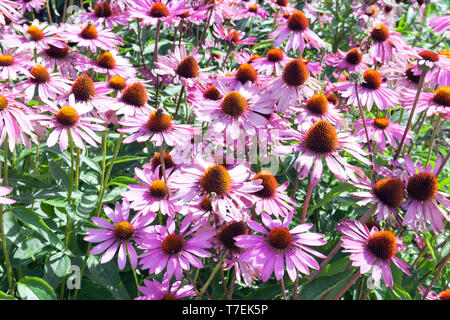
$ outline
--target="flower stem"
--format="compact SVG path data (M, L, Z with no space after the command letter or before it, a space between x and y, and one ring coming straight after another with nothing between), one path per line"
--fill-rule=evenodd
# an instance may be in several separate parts
M205 292L217 273L220 269L222 264L228 253L228 250L226 250L224 254L222 256L220 260L216 265L213 271L210 276L207 280L203 286L201 290L197 296L197 300L200 300L202 296Z
M360 271L358 270L353 276L350 280L336 295L332 300L339 300L347 291L359 278L361 275Z
M435 176L437 177L443 169L445 166L450 156L450 152L448 152L446 156L442 162L441 166L439 167L438 171L437 171Z
M161 22L162 21L158 20L156 28L155 41L154 51L152 60L150 65L149 72L150 73L151 73L154 63L157 62L158 56L158 47L159 37L161 26Z
M436 135L440 128L440 122L441 116L439 113L438 115L434 125L432 134L431 139L429 144L429 148L428 152L427 159L425 166L425 168L427 167L431 158L431 154L433 149L434 142Z
M411 110L410 116L407 123L405 130L398 148L394 157L393 161L397 160L399 156L406 138L408 132L410 128L411 124L414 114L424 83L426 71L424 70L423 70L420 77L418 87L413 106Z
M214 4L210 7L209 12L208 18L206 22L200 39L200 46L202 46L206 38L207 29L208 29L212 15L214 11L215 7L215 1ZM181 38L181 35L180 36Z
M13 273L9 256L4 230L3 216L4 216L3 206L4 205L0 204L0 234L4 258L7 272L9 291L12 292L14 288Z
M4 144L4 180L3 182L6 187L8 184L8 142L7 144L8 140L6 137Z
M127 244L125 245L128 258L132 271L136 286L137 292L137 297L141 296L140 295L139 286L139 281L136 272L135 267L133 267L131 260L130 254L129 253L128 246Z
M308 187L307 192L304 203L303 207L302 214L301 224L304 224L306 220L306 216L309 204L314 186L312 182L311 184L311 178Z
M175 119L178 113L181 103L181 101L183 97L185 90L185 85L181 85L183 86L181 87L178 99L176 108L173 118Z
M431 290L431 289L436 282L440 275L443 269L446 265L450 257L450 252L443 260L440 265L439 268L436 273L425 292L423 296L422 300L425 300L428 294Z
M74 180L74 150L73 141L70 129L68 131L69 142L69 146L71 159L71 166L70 183L68 193L68 204L70 205L72 201L73 184Z

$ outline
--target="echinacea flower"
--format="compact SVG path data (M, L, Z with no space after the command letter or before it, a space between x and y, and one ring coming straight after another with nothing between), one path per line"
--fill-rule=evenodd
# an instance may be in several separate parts
M350 181L351 184L363 190L350 193L351 196L358 199L357 205L362 207L367 206L370 204L376 208L373 214L377 214L377 221L386 221L387 225L392 225L394 221L396 226L400 226L401 222L399 211L406 192L404 182L403 184L401 174L398 170L394 171L384 168L376 168L377 172L383 176L377 178L378 180L373 183L365 174L360 174L360 179L357 181Z
M349 132L343 132L337 133L334 127L326 120L319 120L312 125L309 130L299 132L292 129L285 132L280 132L279 137L280 141L287 140L293 140L301 143L297 143L287 146L278 146L278 151L283 154L300 151L295 164L300 179L306 178L311 170L311 181L312 185L317 185L321 180L323 169L322 157L324 157L328 167L335 176L342 182L347 181L348 178L354 178L355 168L350 166L346 161L339 153L345 151L366 165L371 165L370 161L363 156L369 155L359 145L356 139Z
M50 25L46 22L40 22L36 18L31 25L15 25L14 27L19 34L8 34L3 37L2 41L8 48L18 48L21 50L48 49L50 44L59 47L64 47L63 39L55 36L63 30L55 24Z
M290 49L297 50L301 53L303 53L307 43L317 49L325 47L326 43L314 32L309 27L309 21L301 10L299 10L292 13L289 17L285 25L278 27L275 31L270 34L270 38L274 40L273 45L274 47L278 47L287 39L285 50L287 53Z
M152 227L148 225L153 221L154 217L150 215L146 216L136 215L129 221L130 208L128 203L125 199L122 203L116 202L114 210L107 206L103 206L104 213L112 222L100 217L92 217L91 219L98 228L88 230L84 240L90 242L96 243L101 242L90 250L89 255L96 255L104 253L101 259L102 264L110 261L118 250L118 265L120 270L124 269L128 256L133 268L137 268L137 253L132 243L135 242L139 243L149 235L152 234Z
M444 87L439 87L433 92L421 92L417 102L415 112L418 113L425 111L427 116L429 117L435 114L440 114L446 117L450 116L449 106L450 108L450 89L449 85ZM403 97L403 103L404 107L408 110L412 110L416 93L411 90L404 90Z
M450 15L445 15L441 16L438 16L430 18L428 22L428 25L433 28L433 31L438 35L445 33L446 31L450 29Z
M337 70L341 71L346 70L347 72L356 71L364 71L369 68L368 65L372 63L368 56L361 53L358 48L353 48L346 52L338 49L336 54L327 54L325 58L328 63L328 65L336 67Z
M427 300L450 300L450 289L446 289L448 290L444 290L438 293L432 290L429 291L425 298ZM418 292L421 296L424 296L427 290L428 289L421 285L419 285Z
M375 283L378 283L382 276L386 286L393 289L394 285L390 264L392 262L401 270L408 275L411 276L409 271L410 265L396 256L397 253L405 249L401 238L397 237L394 233L388 230L379 230L376 226L372 227L370 231L366 225L356 221L345 220L340 222L336 227L342 235L341 242L342 252L350 252L350 259L353 266L359 267L361 274L370 273Z
M272 107L269 102L265 107L264 105L255 106L255 100L258 96L260 91L257 87L252 86L248 83L237 89L231 89L219 82L216 87L217 90L222 99L205 101L202 107L198 106L194 109L197 120L209 122L209 129L217 133L223 132L224 136L228 136L234 140L238 139L241 134L241 130L251 135L255 134L255 129L266 127L268 120L263 116L273 112Z
M284 51L278 48L271 48L267 53L266 57L260 57L253 60L252 64L256 71L263 73L267 75L271 75L280 76L282 72L282 67L285 67L288 62L292 60Z
M116 76L120 76L124 78L134 78L136 75L136 70L128 60L128 59L119 55L117 49L111 49L100 54L95 61L89 62L82 64L79 68L81 72L85 72L89 70L102 74L106 74L110 77Z
M261 6L260 6L255 2L256 3L251 3L240 8L239 7L241 19L242 18L247 19L253 19L251 18L258 19L264 19L268 16L268 12Z
M344 117L334 105L330 103L325 95L321 93L317 93L307 100L299 107L291 108L296 111L299 110L295 119L295 122L299 124L301 128L305 130L307 129L318 120L326 120L339 129L343 121Z
M268 83L266 88L266 92L261 95L258 104L266 106L271 101L275 101L277 106L277 111L283 113L290 107L296 105L299 101L300 98L310 98L314 93L314 92L320 88L319 82L311 77L310 78L310 73L305 63L300 59L294 59L286 64L281 75L275 78Z
M7 0L3 0L1 1L0 2L0 26L2 26L6 25L8 20L10 21L14 21L18 20L20 16L18 11L17 11L20 7L19 3L18 3L14 1Z
M33 9L37 12L39 12L42 8L42 7L46 2L46 0L16 0L20 5L23 14L24 13L28 11L32 11Z
M435 233L439 233L445 231L444 219L450 222L450 218L448 214L450 206L449 194L439 191L439 183L437 179L436 174L442 163L442 158L438 155L434 168L429 164L425 169L418 161L415 166L409 155L405 155L405 169L408 177L405 183L407 192L406 199L402 206L406 211L403 222L403 226L410 226L414 230L427 230L427 222L431 223L431 228Z
M28 136L36 143L38 143L37 136L32 132L33 128L31 116L32 112L27 106L17 100L17 98L21 98L22 94L0 86L0 145L4 144L6 138L8 141L9 148L12 153L15 146L22 143L29 149L31 146Z
M61 47L57 47L51 44L48 45L48 48L41 50L38 54L38 63L44 66L49 70L55 70L60 73L63 77L68 78L74 79L77 77L80 66L84 65L88 60L87 58L78 52L76 48L70 48L66 42L62 42Z
M183 220L178 232L176 232L176 224L173 218L168 217L166 225L161 227L157 232L147 235L145 239L140 243L139 248L146 251L139 256L139 262L142 266L143 270L148 269L150 274L158 274L165 270L168 278L171 279L173 275L177 280L181 280L183 276L183 270L189 271L191 265L196 268L203 269L203 264L199 258L205 258L211 255L206 249L212 246L210 239L214 235L212 231L195 232L202 226L198 224L193 226L189 230L192 220L192 216L188 214Z
M66 24L63 31L57 34L66 41L76 43L76 46L80 48L88 48L92 52L96 53L98 49L109 51L115 47L122 45L121 37L112 32L110 29L105 28L101 23L89 23L82 25L76 25Z
M359 120L354 124L355 134L357 136L365 143L372 141L376 144L377 152L383 153L387 145L387 144L393 147L397 147L397 140L401 140L405 131L405 127L397 123L393 122L389 119L385 117L377 117L375 118L366 118L365 123L367 131L369 138L368 142L365 133L364 124L362 120L363 119ZM404 143L409 146L410 140L413 136L410 130L406 135Z
M262 189L260 180L249 181L251 174L250 170L246 166L238 164L232 168L228 169L224 165L218 164L209 159L205 160L200 156L196 156L194 165L180 168L171 179L171 183L170 188L175 190L174 199L178 200L182 203L187 203L192 200L202 200L205 195L209 195L213 211L226 221L233 220L242 220L250 216L246 209L253 206L255 199L253 193Z
M128 24L129 17L129 13L127 11L123 11L116 2L101 1L97 1L94 8L89 8L89 12L84 12L80 13L78 17L74 19L74 23L81 24L87 21L92 21L100 24L104 24L107 28L111 29L119 25L123 25L124 26Z
M108 86L114 89L121 91L114 100L108 104L108 109L115 111L117 115L123 114L127 116L140 115L144 114L149 116L154 109L148 105L149 98L146 89L149 85L145 82L139 79L131 79L125 80L123 77L119 78L115 77L110 79ZM108 89L103 86L103 88Z
M29 53L25 51L16 51L12 49L8 49L0 55L0 80L15 80L21 75L27 74L29 69L33 64L31 61L31 57Z
M37 92L39 99L46 103L57 100L58 97L70 91L70 80L62 77L58 72L49 72L46 67L39 65L35 65L27 72L28 78L17 85L17 89L24 93L25 102L30 102L35 96L35 92Z
M189 144L194 132L192 125L186 124L174 124L172 117L161 109L157 109L148 116L143 115L129 116L125 116L120 123L123 127L118 129L119 132L124 133L133 133L124 139L123 143L126 144L136 141L140 143L151 140L156 146L160 146L165 142L168 146L185 145Z
M13 189L14 188L10 187L0 186L0 204L12 204L16 202L15 200L7 198L5 196L11 193ZM4 180L0 178L0 183Z
M151 281L151 280L144 279L145 286L140 286L139 290L143 295L135 298L135 300L178 300L187 297L196 295L192 285L186 285L182 286L182 281L176 281L170 285L170 278L165 274L161 283L156 280Z
M341 91L341 96L347 98L348 98L347 103L357 106L358 104L358 100L356 90L358 90L358 93L362 106L366 106L368 110L372 110L374 103L378 109L383 110L393 107L400 103L400 97L398 93L392 89L387 87L387 86L382 80L382 76L379 71L372 69L367 69L363 74L363 79L362 83L357 84L357 88L355 88L355 84L349 81L344 82L336 85L337 90Z
M265 85L265 83L271 79L268 75L258 74L254 67L251 65L251 61L248 63L244 63L240 65L235 71L226 74L226 76L217 76L217 82L219 82L231 90L237 90L245 85L257 87L261 90Z
M254 209L257 215L261 214L265 212L270 215L274 215L276 217L280 216L285 217L288 213L293 211L295 207L299 206L289 197L283 193L288 187L289 182L287 181L280 186L279 185L274 175L269 170L263 170L254 176L252 180L262 179L261 183L262 189L254 193L257 198Z
M130 15L130 17L138 19L141 24L145 26L149 25L150 26L156 25L160 21L165 23L169 25L174 22L177 18L177 16L183 14L185 10L184 1L153 0L134 0L132 6L128 7L128 11Z
M286 270L290 279L294 282L297 277L299 272L306 274L310 274L309 268L319 270L319 265L312 255L316 256L320 258L326 258L323 254L310 248L309 246L321 246L326 244L326 241L322 239L325 235L318 233L306 232L313 227L313 223L301 224L289 230L288 227L292 219L292 213L289 213L282 222L279 220L273 220L266 214L261 215L262 221L266 228L252 220L247 221L249 228L258 233L262 233L264 235L240 235L235 237L237 247L249 249L241 255L240 261L247 261L262 268L261 273L261 281L266 282L274 272L276 280L282 279Z
M173 52L169 50L168 55L158 57L158 61L154 64L156 64L155 74L166 75L171 76L172 80L176 85L179 81L183 86L191 87L196 83L203 80L206 76L203 70L199 68L198 62L203 58L198 53L198 47L194 48L188 55L185 46L181 45L180 47L177 46Z
M130 202L130 207L135 210L140 214L147 215L147 214L154 215L160 210L162 214L175 218L175 214L179 211L181 207L174 204L170 197L170 191L160 174L158 170L153 171L149 169L142 170L138 168L134 169L136 176L140 182L139 184L128 185L129 190L122 193L122 196ZM167 174L169 174L171 170L166 168L168 170ZM171 179L169 175L168 180Z
M97 123L102 123L103 121L97 118L85 116L88 111L78 109L74 106L66 105L59 108L53 105L51 106L42 106L43 110L47 111L52 115L43 114L37 115L35 118L42 124L49 128L54 128L47 138L47 146L51 147L56 144L59 139L59 144L61 151L66 150L70 142L69 134L74 144L79 148L85 150L84 142L85 142L94 147L101 143L101 140L94 131L101 131L106 130L104 126Z
M253 37L244 38L245 34L245 32L241 32L232 28L228 28L224 26L215 24L213 26L213 32L214 36L225 41L230 45L234 46L243 45L251 45L255 44L254 41L257 38Z

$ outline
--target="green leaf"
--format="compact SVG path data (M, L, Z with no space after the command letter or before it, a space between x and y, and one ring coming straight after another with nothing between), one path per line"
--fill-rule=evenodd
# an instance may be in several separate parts
M344 192L348 191L354 188L354 186L350 184L346 183L340 183L340 184L334 187L329 191L326 193L324 197L315 204L312 208L308 210L308 215L325 204L329 202L340 194Z
M18 299L13 296L8 295L2 291L0 291L0 300L16 300Z
M56 300L56 296L54 291L52 287L46 282L42 279L37 277L31 277L27 276L19 280L17 284L17 289L22 299L27 300Z
M123 156L117 157L114 163L115 164L127 162L131 161L135 161L144 160L148 159L148 157L138 156L130 156L126 155L128 156ZM111 163L111 161L106 164L107 168Z
M322 277L314 279L312 282L308 284L302 289L300 299L303 300L317 300L321 298L325 293L337 287L342 287L350 280L353 275L353 270L347 270L328 277Z
M36 213L29 209L22 207L14 207L10 209L16 217L18 219L22 222L27 226L41 235L45 239L53 246L58 249L66 253L70 253L69 251L62 242L51 230L45 223Z
M67 191L69 190L70 186L70 179L67 173L59 166L53 161L52 161L50 157L48 162L50 169L56 182L59 187Z

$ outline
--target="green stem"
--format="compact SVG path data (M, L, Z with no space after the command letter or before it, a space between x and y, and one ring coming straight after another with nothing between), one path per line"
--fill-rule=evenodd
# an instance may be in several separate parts
M4 216L3 206L4 205L0 204L0 234L2 245L3 253L5 261L8 279L9 291L12 292L14 288L13 273L10 260L5 237L4 233L3 214Z
M425 163L425 167L426 169L428 165L431 158L431 155L433 147L436 134L439 130L440 124L440 120L441 116L439 113L435 122L431 138L430 142L429 147L426 164Z
M128 245L125 245L127 254L132 271L134 278L136 286L137 291L137 295L138 297L140 296L139 285L139 281L137 276L136 271L132 264L131 259L128 248Z
M202 296L205 292L217 273L220 269L224 260L228 253L228 250L226 250L224 254L222 256L220 260L216 265L213 271L210 276L207 280L203 286L201 290L197 296L197 300L200 300Z
M68 193L68 204L70 205L72 201L72 196L74 177L74 151L73 140L72 138L70 128L68 131L69 142L69 146L71 158L71 166L70 183Z
M80 166L80 154L81 150L78 148L77 147L76 154L76 163L75 180L75 190L78 190L79 184Z
M4 180L3 182L6 187L8 184L8 140L6 137L4 144Z

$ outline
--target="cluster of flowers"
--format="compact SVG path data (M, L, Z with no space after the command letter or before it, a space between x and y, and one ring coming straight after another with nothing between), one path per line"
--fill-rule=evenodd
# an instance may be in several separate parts
M88 230L85 241L96 243L89 254L102 255L101 262L106 263L117 255L119 268L124 269L128 258L131 266L152 274L165 273L163 282L144 280L141 299L170 299L196 295L196 287L180 285L189 268L203 268L202 259L217 255L226 269L234 269L236 280L251 286L254 280L283 279L285 271L292 281L321 267L315 259L327 257L310 247L326 245L325 234L310 232L314 225L305 221L311 191L322 179L324 164L339 181L349 183L363 190L350 194L359 200L358 205L370 207L378 223L344 220L336 227L342 235L341 246L361 273L370 273L377 283L382 276L387 287L393 287L391 261L408 275L410 266L396 255L406 247L394 232L402 226L417 230L444 231L450 205L449 195L439 190L438 176L446 162L439 155L434 166L414 163L409 155L392 157L390 168L377 166L373 157L386 155L387 146L400 149L415 137L411 129L389 119L394 114L409 112L445 120L450 117L450 51L437 52L412 46L393 28L400 7L380 1L370 6L356 0L355 8L366 36L349 50L326 54L330 47L311 27L313 20L316 25L331 22L331 16L317 13L320 0L305 4L301 11L288 0L253 1L114 0L97 2L94 7L73 17L72 24L21 20L20 11L42 10L46 0L16 1L0 0L0 21L2 52L0 56L0 144L8 143L11 151L20 143L27 147L43 138L49 147L58 144L62 152L72 144L81 149L102 144L98 133L113 124L124 137L123 144L150 142L161 151L141 168L133 168L138 184L131 184L114 208L103 206L105 217L91 217L98 228ZM245 161L237 161L222 156L221 151L245 135L261 138L263 134L270 136L276 156L295 154L296 183L291 198L286 193L290 182L279 185L274 172L263 170L255 172L246 152L254 145L244 143ZM126 27L138 20L139 34L156 27L153 64L138 69L119 53L123 40L112 29ZM197 156L179 164L174 153L164 152L164 147L174 150L190 147L198 128L193 126L194 119L204 124L206 132L224 137L214 142L212 157ZM273 47L261 56L252 50L256 38L236 29L236 21L250 20L254 23L273 17L273 29L267 36ZM181 85L176 111L172 115L158 105L151 106L148 88L163 90L167 84ZM297 181L304 179L310 182L300 223L291 223L300 207L296 197ZM165 56L158 56L158 38L163 30L173 30L173 49ZM198 27L197 44L189 53L180 35L187 25ZM450 16L442 16L427 21L438 35L450 30ZM354 123L349 123L349 111L360 109L360 118ZM222 44L227 54L219 55L207 48L220 48ZM239 65L232 70L224 67L233 58ZM370 178L356 165L358 161L369 169ZM187 104L186 112L178 109L184 96ZM325 66L335 69L331 77L325 76ZM0 187L1 197L11 192L11 188ZM201 32L204 25L211 26L211 33ZM378 117L364 118L372 109ZM14 200L0 198L6 205ZM182 111L187 119L179 119Z

